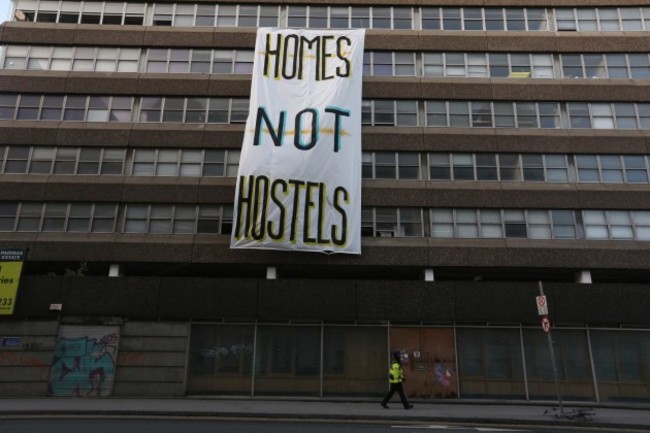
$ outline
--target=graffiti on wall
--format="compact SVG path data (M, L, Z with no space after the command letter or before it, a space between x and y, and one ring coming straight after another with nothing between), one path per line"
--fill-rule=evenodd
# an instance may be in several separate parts
M112 390L119 340L119 328L103 326L62 326L55 346L48 395L53 396L103 397L111 394Z
M201 350L201 354L203 358L216 358L219 356L226 356L228 355L238 357L251 354L253 351L253 345L241 343L242 344L232 345L229 347L221 346L219 347L215 346Z

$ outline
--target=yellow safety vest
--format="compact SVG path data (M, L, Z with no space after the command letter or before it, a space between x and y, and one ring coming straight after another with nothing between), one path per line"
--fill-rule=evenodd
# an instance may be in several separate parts
M397 362L393 362L389 371L389 383L399 383L403 382L404 376L402 366Z

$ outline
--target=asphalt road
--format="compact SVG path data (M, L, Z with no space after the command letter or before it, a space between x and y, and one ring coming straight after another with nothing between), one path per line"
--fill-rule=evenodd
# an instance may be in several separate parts
M481 432L506 433L575 433L579 431L585 433L596 433L603 430L586 428L578 430L574 429L509 426L505 427L489 426L476 427L470 426L434 424L407 424L329 423L281 422L277 421L259 422L238 422L217 420L165 419L51 419L40 418L20 420L0 420L0 432L15 433L68 433L72 432L113 433L307 433L422 433L426 432L475 433Z

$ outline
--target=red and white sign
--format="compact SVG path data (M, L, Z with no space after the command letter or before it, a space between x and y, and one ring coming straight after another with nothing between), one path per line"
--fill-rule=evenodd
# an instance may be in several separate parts
M542 328L544 332L548 334L549 333L551 328L551 324L548 318L547 317L543 317L541 321Z
M538 311L539 316L548 315L548 305L546 299L547 298L543 295L536 297L536 303Z

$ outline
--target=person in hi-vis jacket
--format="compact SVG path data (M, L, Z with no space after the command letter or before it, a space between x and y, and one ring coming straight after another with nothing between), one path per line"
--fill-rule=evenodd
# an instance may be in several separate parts
M413 404L409 404L403 390L404 373L401 364L401 352L396 350L393 355L389 372L389 378L390 388L388 392L381 403L381 407L388 408L387 404L396 391L399 395L402 403L405 409L409 409L413 408Z

